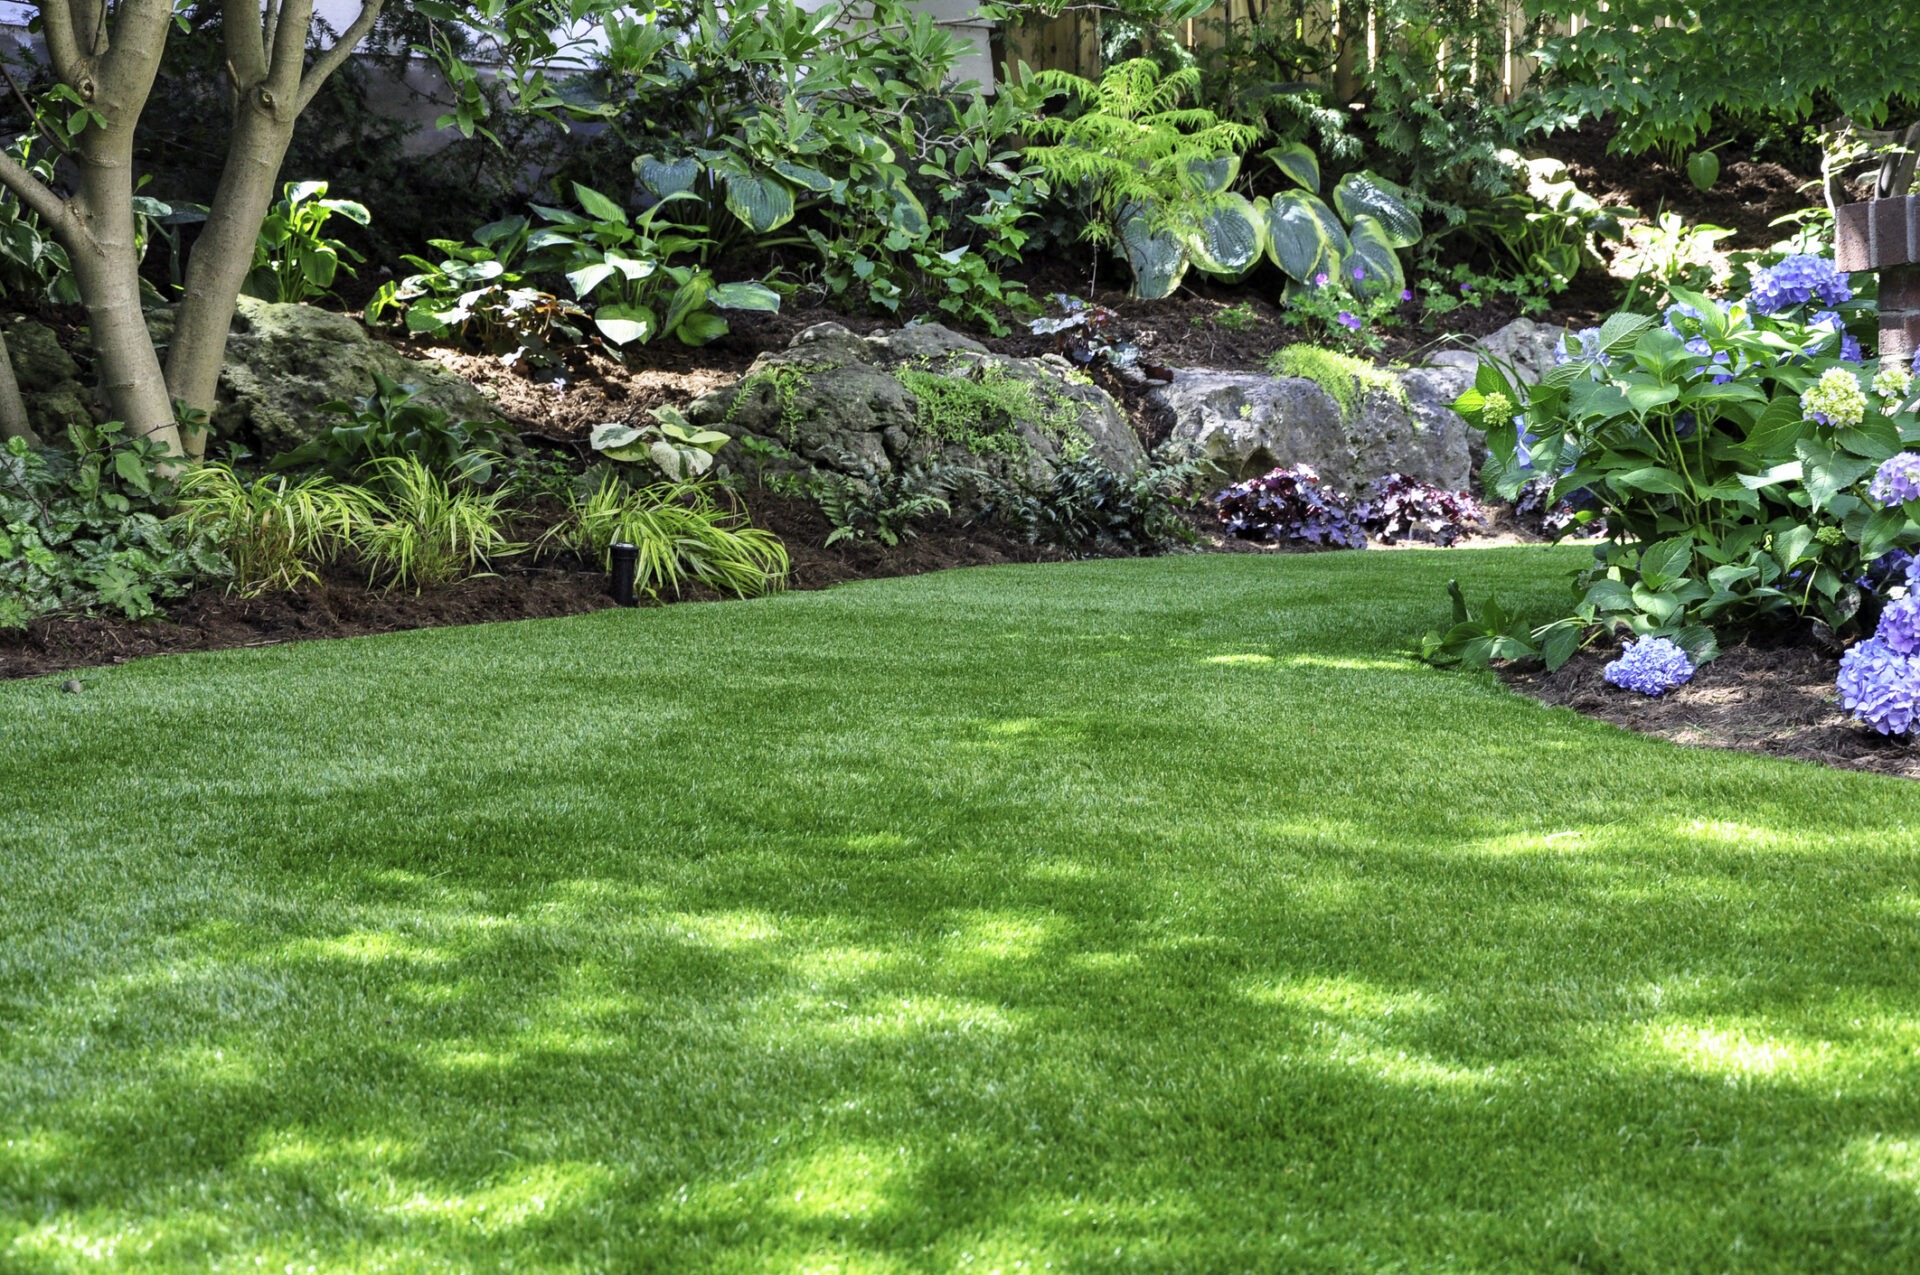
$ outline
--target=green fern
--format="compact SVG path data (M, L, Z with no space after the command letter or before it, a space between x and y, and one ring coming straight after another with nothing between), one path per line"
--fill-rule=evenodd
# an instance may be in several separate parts
M1134 59L1111 66L1097 83L1058 69L1037 72L1033 84L1049 93L1074 95L1085 107L1075 118L1052 116L1035 121L1032 136L1050 143L1029 147L1026 154L1056 185L1086 191L1089 217L1082 236L1100 244L1116 242L1122 222L1144 215L1153 231L1192 232L1202 215L1220 202L1228 182L1219 180L1219 161L1232 161L1261 135L1257 127L1220 120L1211 110L1178 104L1198 88L1199 72L1191 67L1162 76L1159 67L1149 59Z

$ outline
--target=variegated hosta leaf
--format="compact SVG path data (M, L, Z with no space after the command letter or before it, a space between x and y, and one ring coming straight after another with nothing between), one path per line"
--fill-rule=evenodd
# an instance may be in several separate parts
M1267 209L1268 257L1289 276L1302 282L1309 282L1322 273L1332 276L1348 252L1347 236L1333 210L1317 197L1302 191L1288 191L1275 195Z
M633 171L643 186L659 200L690 190L698 178L701 168L700 162L690 156L668 160L644 153L633 161Z
M1147 216L1132 217L1121 224L1119 236L1122 251L1134 275L1133 296L1142 299L1160 299L1171 295L1178 287L1189 264L1188 255L1178 235L1170 231L1154 231Z
M897 183L889 189L893 202L889 212L889 223L917 239L926 235L930 229L926 212L920 201L904 183Z
M1321 180L1317 154L1303 142L1295 141L1268 150L1265 154L1283 174L1310 193L1318 194Z
M1373 217L1363 214L1355 218L1349 234L1350 249L1341 266L1351 287L1357 295L1368 298L1398 294L1406 288L1406 278L1395 248L1380 223ZM1354 280L1353 273L1356 269L1362 272L1361 278Z
M649 458L650 446L646 431L623 422L608 422L595 425L590 433L590 444L597 451L615 461L632 462Z
M1212 275L1236 276L1244 273L1259 261L1266 248L1266 229L1263 216L1251 201L1238 194L1228 194L1204 213L1195 232L1186 237L1186 246L1195 265Z
M834 182L831 177L814 168L787 160L780 160L772 163L771 168L778 174L800 187L816 193L825 193L833 188Z
M625 345L636 341L644 343L656 334L656 316L645 306L617 305L599 306L594 315L595 325L602 335L617 345Z
M755 233L764 234L786 223L795 215L795 199L793 191L779 178L769 173L753 172L734 172L726 177L726 206L731 213Z
M716 284L707 295L707 302L716 308L746 310L777 313L780 307L781 299L778 293L762 284L747 282Z
M1189 175L1198 181L1207 193L1214 194L1226 191L1239 174L1241 159L1236 153L1213 158L1190 160L1186 167Z
M1421 228L1418 217L1408 208L1394 188L1370 172L1349 173L1335 187L1332 193L1334 205L1350 226L1362 215L1373 217L1393 248L1409 247L1421 239Z

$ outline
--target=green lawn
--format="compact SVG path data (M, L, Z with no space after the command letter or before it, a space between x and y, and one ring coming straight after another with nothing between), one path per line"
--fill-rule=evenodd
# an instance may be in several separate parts
M1119 561L977 570L765 599L147 661L93 674L79 696L48 679L0 688L0 1270L1375 1271L1913 1271L1920 1261L1920 793L1911 783L1655 743L1511 696L1488 677L1434 672L1403 653L1413 635L1444 618L1449 574L1545 612L1577 551L1495 550Z

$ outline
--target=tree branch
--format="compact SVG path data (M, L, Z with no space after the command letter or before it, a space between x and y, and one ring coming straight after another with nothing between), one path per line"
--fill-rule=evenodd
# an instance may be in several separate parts
M54 73L59 80L76 87L84 75L84 60L80 52L73 22L74 11L70 0L47 0L41 6L43 25L42 30Z
M301 82L296 104L296 113L304 111L326 81L344 62L372 30L383 7L384 0L364 0L361 12L333 46L317 56Z
M260 8L256 0L221 0L221 24L230 72L236 91L266 79L267 67Z
M45 137L62 156L69 156L74 153L65 140L47 124L44 118L24 92L4 62L0 60L0 77L4 77L6 84L38 131Z
M66 203L50 188L4 151L0 151L0 184L15 194L22 204L41 217L52 231L64 239L78 228Z
M277 98L283 100L286 107L297 114L299 87L312 22L313 0L279 0L271 45L268 51L268 67L267 78Z
M144 103L160 61L172 19L172 0L122 0L115 11L114 33L117 37L104 54L99 75L103 91L110 86L121 92L137 90L136 109Z

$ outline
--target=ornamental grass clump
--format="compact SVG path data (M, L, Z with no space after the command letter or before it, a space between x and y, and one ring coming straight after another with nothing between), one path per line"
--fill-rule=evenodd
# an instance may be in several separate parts
M1308 465L1299 465L1289 468L1276 468L1265 475L1230 486L1214 497L1222 523L1230 534L1248 540L1292 541L1331 547L1364 548L1368 539L1358 511L1341 491L1323 485L1316 471Z
M1667 637L1650 637L1628 643L1622 656L1604 666L1603 676L1609 684L1652 697L1658 696L1688 682L1696 671L1694 663L1685 650Z

